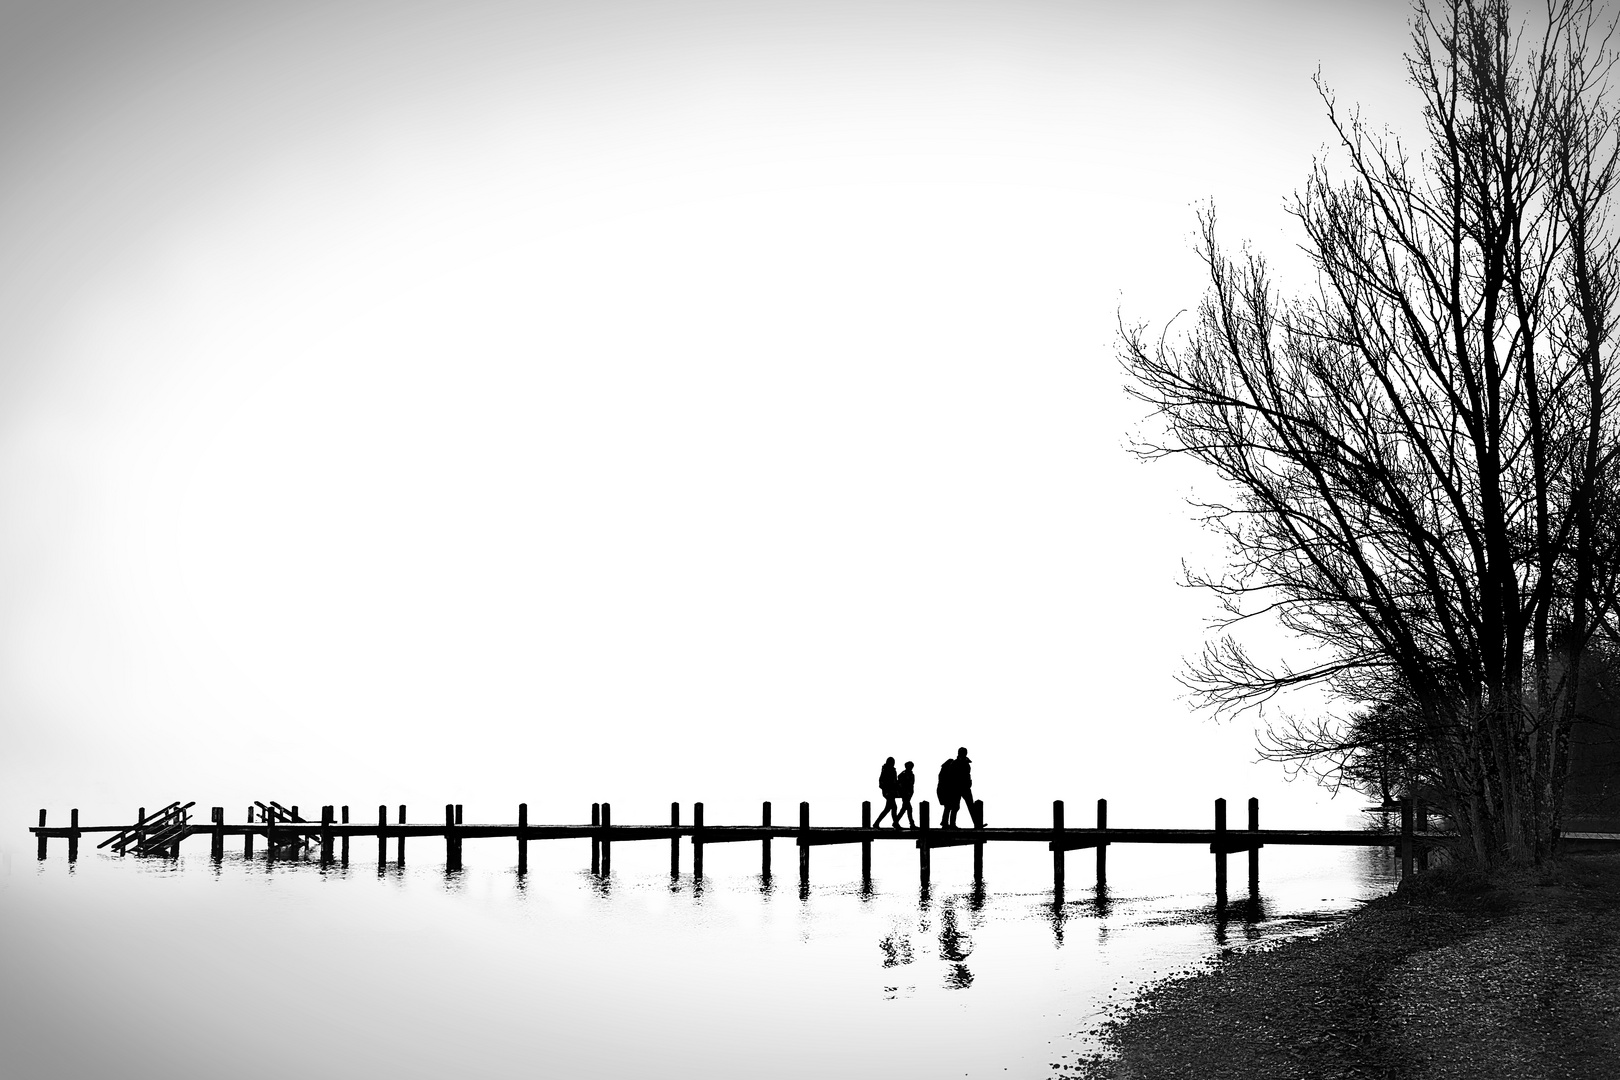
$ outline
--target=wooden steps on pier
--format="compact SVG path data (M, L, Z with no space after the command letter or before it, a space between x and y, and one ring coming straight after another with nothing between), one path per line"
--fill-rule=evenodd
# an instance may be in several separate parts
M108 847L118 854L133 852L138 855L167 854L192 832L188 813L195 801L182 804L176 801L150 814L138 813L137 821L129 826L117 828L112 835L97 845L98 849ZM102 831L78 829L74 831Z

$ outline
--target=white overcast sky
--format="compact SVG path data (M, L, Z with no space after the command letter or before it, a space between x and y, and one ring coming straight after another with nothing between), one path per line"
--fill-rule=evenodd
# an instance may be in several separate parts
M1161 323L1199 298L1194 207L1213 199L1227 233L1298 265L1283 204L1331 135L1310 81L1315 70L1374 117L1409 123L1404 4L1388 2L688 2L42 2L0 3L0 846L20 851L35 806L106 817L180 798L239 809L249 801L465 804L482 821L527 798L539 820L579 819L592 799L613 799L617 821L662 817L670 800L705 799L713 822L810 799L821 822L850 819L888 753L932 769L966 743L995 824L1043 821L1050 798L1113 800L1115 824L1195 824L1214 796L1262 795L1277 826L1342 812L1254 759L1252 725L1217 725L1182 701L1172 675L1203 640L1209 600L1176 587L1181 559L1219 557L1179 502L1200 474L1133 462L1122 447L1142 411L1123 395L1113 341L1116 312Z

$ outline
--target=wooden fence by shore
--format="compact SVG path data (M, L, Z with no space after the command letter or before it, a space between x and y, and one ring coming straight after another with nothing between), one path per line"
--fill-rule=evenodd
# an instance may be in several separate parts
M1260 828L1258 799L1250 798L1244 828L1228 827L1226 799L1215 799L1212 829L1119 828L1109 824L1107 799L1097 799L1095 824L1089 828L1069 825L1062 800L1054 801L1050 826L933 828L929 802L918 803L917 828L873 827L871 802L861 804L860 825L812 825L810 803L800 803L796 824L773 824L771 802L763 803L758 825L715 825L705 822L703 802L692 804L690 821L682 823L680 803L671 804L669 824L614 825L610 803L592 803L590 823L555 825L530 823L527 804L519 804L514 824L467 824L460 804L445 804L442 822L410 823L403 803L391 822L388 806L378 806L376 822L352 822L349 806L322 806L317 819L304 818L297 806L255 801L242 823L226 823L223 808L214 806L206 823L192 818L193 803L174 802L150 814L142 807L131 824L82 825L74 808L68 826L49 826L44 808L34 828L40 860L46 858L48 839L66 839L69 861L78 858L80 838L86 834L110 834L97 846L115 853L176 858L184 839L208 836L212 859L222 860L227 838L241 839L243 857L253 858L256 840L262 840L266 861L296 857L313 848L322 864L349 864L351 840L375 839L378 867L388 864L388 841L395 842L395 864L404 865L408 838L443 838L447 873L462 870L462 845L467 839L515 839L517 873L527 874L530 842L570 839L589 840L591 873L610 876L614 843L669 840L671 875L680 874L682 840L690 841L693 875L702 879L704 849L711 844L759 841L762 876L770 878L772 840L789 840L797 847L800 884L809 883L811 849L831 845L859 845L862 881L870 883L872 844L900 842L916 846L921 884L930 883L933 850L971 845L974 883L983 884L985 845L1001 843L1042 843L1052 854L1054 895L1061 898L1066 884L1066 853L1094 848L1096 885L1106 889L1108 848L1117 844L1188 844L1206 846L1213 855L1217 902L1227 900L1227 855L1246 852L1249 896L1259 895L1259 850L1265 846L1320 845L1392 848L1399 852L1403 877L1425 867L1429 851L1448 842L1448 834L1429 830L1427 813L1408 799L1386 809L1400 813L1399 830L1284 830ZM984 821L982 801L973 807L974 821Z

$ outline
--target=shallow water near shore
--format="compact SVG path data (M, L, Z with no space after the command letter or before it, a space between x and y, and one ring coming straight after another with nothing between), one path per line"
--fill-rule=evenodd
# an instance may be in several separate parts
M407 866L375 865L375 843L355 841L349 867L242 859L239 844L216 866L199 839L177 861L109 857L87 844L74 865L58 840L43 864L12 853L0 878L0 1073L20 1077L534 1077L730 1076L1043 1077L1092 1046L1096 1027L1141 985L1209 962L1224 950L1312 932L1395 884L1395 858L1376 848L1265 848L1258 905L1244 907L1245 856L1232 856L1233 904L1216 918L1211 855L1192 847L1117 846L1109 851L1109 891L1096 894L1091 851L1070 853L1065 903L1053 905L1050 854L1034 845L989 845L984 888L973 888L970 848L936 850L931 888L920 889L915 852L908 844L876 844L871 890L862 889L856 849L815 848L809 889L800 890L791 844L777 843L775 879L761 882L756 843L709 847L701 883L690 877L690 846L682 845L682 875L671 879L665 842L615 844L611 879L590 876L586 841L532 843L529 875L516 876L511 841L466 841L464 871L445 874L442 843L412 841Z

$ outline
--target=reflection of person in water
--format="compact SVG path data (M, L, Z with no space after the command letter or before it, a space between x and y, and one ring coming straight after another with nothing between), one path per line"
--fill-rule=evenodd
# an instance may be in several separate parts
M914 762L906 761L902 772L898 775L895 790L896 797L899 801L899 810L893 817L895 828L900 828L900 819L903 813L909 828L916 828L913 816L912 799L915 787Z
M898 780L895 768L895 760L892 756L887 758L880 771L879 782L880 792L885 800L885 806L874 823L874 827L879 826L886 816L891 817L895 828L900 828L895 800L897 792Z

